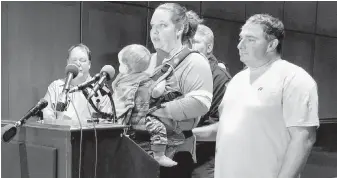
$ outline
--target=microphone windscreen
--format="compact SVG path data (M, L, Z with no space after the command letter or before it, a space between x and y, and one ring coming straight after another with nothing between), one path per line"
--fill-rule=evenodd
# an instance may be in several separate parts
M74 78L78 75L79 71L79 69L77 65L73 64L69 64L67 65L65 71L66 69L66 74L71 73L73 73L73 78Z
M2 136L1 138L3 142L8 142L14 138L14 136L15 136L17 132L17 128L12 124L9 124L1 128L1 136Z
M101 69L100 73L105 72L109 75L108 76L109 80L113 78L115 74L115 69L110 65L106 65Z

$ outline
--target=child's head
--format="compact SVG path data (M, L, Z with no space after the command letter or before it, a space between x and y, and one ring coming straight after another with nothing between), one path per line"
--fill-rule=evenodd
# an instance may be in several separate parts
M125 47L119 52L118 57L120 65L119 70L119 72L123 74L136 73L142 72L144 71L148 68L150 61L151 54L147 48L141 45L137 44L133 44Z

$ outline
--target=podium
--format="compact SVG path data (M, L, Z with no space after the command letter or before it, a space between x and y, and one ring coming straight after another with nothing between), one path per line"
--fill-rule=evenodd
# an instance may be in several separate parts
M96 143L95 134L92 123L83 124L82 129L82 148L80 151L81 137L81 131L79 125L67 125L67 123L57 123L49 124L32 121L27 123L19 129L17 134L11 142L7 143L1 143L1 157L2 165L1 177L10 178L78 178L80 173L80 178L95 178L95 173ZM97 142L97 155L96 178L154 178L159 177L159 166L155 160L130 139L122 134L126 126L110 124L96 124ZM2 126L9 124L14 124L14 121L2 120L1 122ZM81 163L81 168L79 171L79 163Z

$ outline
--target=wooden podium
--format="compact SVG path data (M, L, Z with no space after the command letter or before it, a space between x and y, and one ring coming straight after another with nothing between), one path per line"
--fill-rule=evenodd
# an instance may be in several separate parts
M32 122L27 123L19 129L17 134L11 142L7 143L1 143L1 157L2 165L1 177L8 178L79 178L79 172L80 150L81 133L79 125L68 125L62 122L49 124ZM123 130L127 126L110 124L96 124L97 138L97 157L96 178L154 178L159 177L159 166L156 161L131 140L122 134ZM94 130L92 123L83 123L82 128L81 173L81 178L94 178L95 172L96 143ZM15 123L12 121L2 120L2 126Z

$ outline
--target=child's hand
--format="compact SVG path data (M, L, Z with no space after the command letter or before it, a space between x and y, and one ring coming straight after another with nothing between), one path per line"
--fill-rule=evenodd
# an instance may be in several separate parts
M152 95L153 98L158 98L163 95L163 94L165 90L166 85L166 81L164 80L160 82L153 88Z

